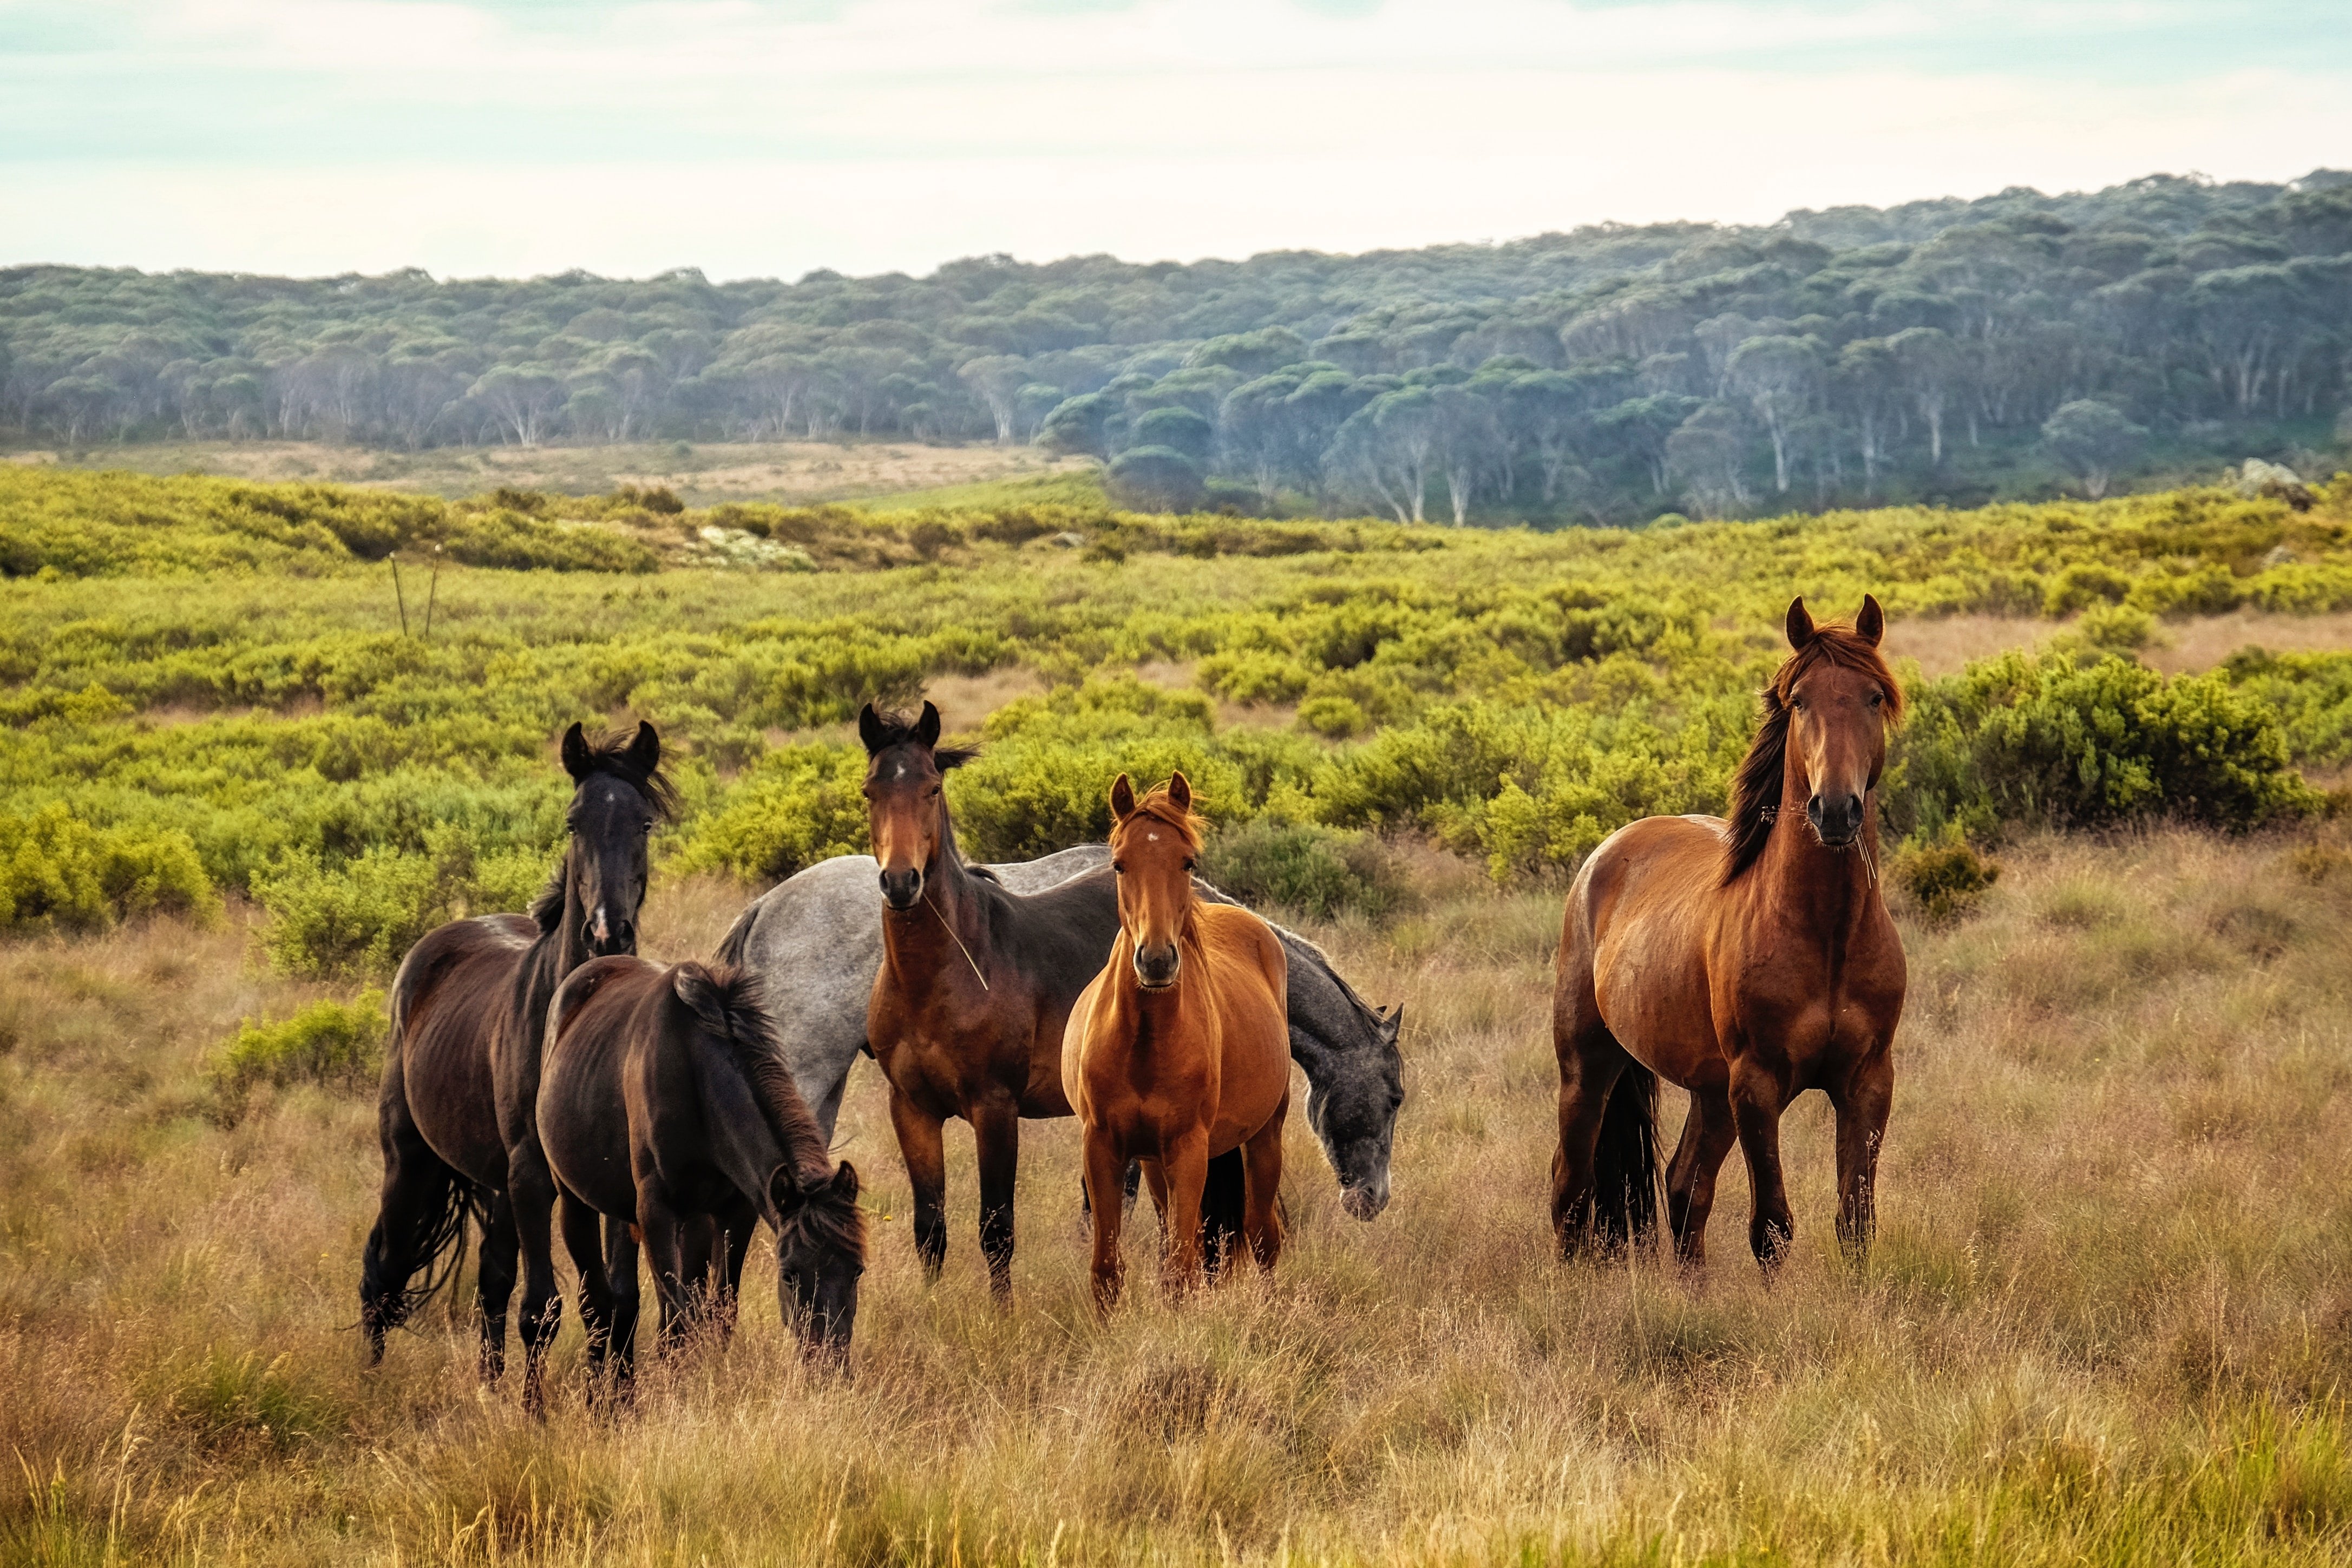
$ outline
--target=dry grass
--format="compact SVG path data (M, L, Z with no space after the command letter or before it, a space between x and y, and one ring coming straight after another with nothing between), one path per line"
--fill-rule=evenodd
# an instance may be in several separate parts
M800 503L863 498L1087 471L1085 460L1053 458L1031 447L938 446L908 442L845 441L690 444L655 443L588 446L435 448L413 454L320 443L278 441L172 443L95 446L70 454L39 450L13 455L5 461L165 474L197 472L256 480L319 480L463 497L502 486L600 494L621 483L667 486L690 505L751 499Z
M2278 653L2352 650L2352 612L2293 616L2243 609L2224 614L2159 622L2153 643L2142 652L2143 662L2168 674L2198 673L2212 668L2239 650L2252 644ZM1958 672L1965 664L2017 648L2033 648L2067 629L2068 623L2037 618L1967 614L1898 621L1890 625L1886 643L1890 658L1916 660L1924 675L1933 678Z
M1744 1256L1745 1182L1727 1169L1708 1272L1553 1262L1541 1218L1554 1080L1545 1023L1555 898L1497 895L1432 862L1433 904L1394 928L1326 933L1370 997L1406 1003L1410 1085L1391 1210L1370 1227L1340 1216L1326 1170L1294 1117L1291 1248L1281 1270L1172 1311L1145 1289L1107 1326L1087 1309L1069 1124L1030 1127L1013 1312L989 1308L971 1230L970 1139L951 1140L956 1228L946 1281L923 1288L906 1237L904 1189L870 1066L860 1064L842 1135L883 1209L851 1381L810 1378L784 1351L760 1260L737 1345L656 1370L633 1416L599 1420L569 1382L544 1429L471 1384L469 1351L438 1310L371 1375L348 1325L374 1171L368 1105L305 1090L257 1101L234 1126L212 1116L197 1070L239 1014L298 998L245 968L242 933L152 928L0 955L0 1443L23 1467L0 1505L0 1560L1013 1563L1152 1561L2341 1563L2352 1545L2343 1377L2352 1364L2352 855L2168 834L2022 846L1980 914L1952 929L1908 928L1914 987L1884 1176L1882 1244L1858 1276L1830 1248L1830 1124L1817 1095L1787 1121L1799 1245L1771 1289ZM715 935L740 894L704 883L662 890L646 922L670 953ZM576 1328L558 1354L567 1381L580 1364Z

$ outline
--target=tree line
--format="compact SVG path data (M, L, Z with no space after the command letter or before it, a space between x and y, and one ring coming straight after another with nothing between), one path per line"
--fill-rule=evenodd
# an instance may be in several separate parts
M520 281L436 279L421 271L308 279L33 266L0 269L0 432L74 447L131 439L306 438L388 446L874 436L1043 444L1100 458L1124 497L1151 506L1384 511L1404 518L1629 521L1678 510L1715 516L1911 497L1969 503L2071 482L2097 494L2148 451L2216 458L2326 444L2352 390L2352 173L2320 171L2284 185L2157 175L2098 192L1793 212L1773 225L1602 225L1500 245L1141 266L1097 255L1033 266L998 256L955 261L929 275L712 282L689 268L635 282L574 273Z

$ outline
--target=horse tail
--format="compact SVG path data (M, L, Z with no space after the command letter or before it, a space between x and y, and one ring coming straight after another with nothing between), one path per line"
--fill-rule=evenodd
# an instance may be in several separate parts
M1620 1073L1604 1107L1596 1146L1593 1191L1596 1230L1603 1245L1613 1248L1649 1243L1655 1239L1661 1201L1656 1120L1657 1078L1654 1071L1638 1061L1629 1060Z

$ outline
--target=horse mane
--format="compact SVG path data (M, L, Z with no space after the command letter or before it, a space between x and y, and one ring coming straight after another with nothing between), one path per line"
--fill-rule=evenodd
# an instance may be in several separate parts
M916 733L919 720L898 711L885 711L877 707L874 716L880 733L877 743L867 748L869 758L893 747L904 744L919 744ZM965 746L934 746L930 750L936 766L943 772L974 760L979 755L979 747Z
M1722 882L1726 886L1744 874L1763 853L1781 803L1793 685L1817 665L1830 664L1874 676L1885 691L1885 722L1899 724L1906 706L1902 688L1875 645L1859 635L1849 624L1818 623L1805 646L1790 653L1761 693L1759 732L1734 775Z
M600 774L621 779L637 790L660 821L675 821L680 807L674 785L658 763L649 771L637 768L628 758L636 732L614 730L582 737L587 752L580 782ZM554 932L561 921L569 877L569 852L567 848L544 887L529 906L528 914L543 935Z
M708 1036L715 1038L749 1083L756 1104L792 1166L794 1186L805 1191L831 1175L826 1140L805 1104L784 1061L782 1044L764 1002L761 983L754 971L725 964L707 965L688 960L672 970L672 988L679 1001L694 1014Z

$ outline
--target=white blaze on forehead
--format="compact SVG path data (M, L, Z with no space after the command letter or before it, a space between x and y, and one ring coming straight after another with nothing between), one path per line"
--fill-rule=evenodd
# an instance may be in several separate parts
M1147 833L1149 841L1157 841L1159 836L1156 831Z
M907 772L907 766L902 759L894 765L894 780L903 779Z

